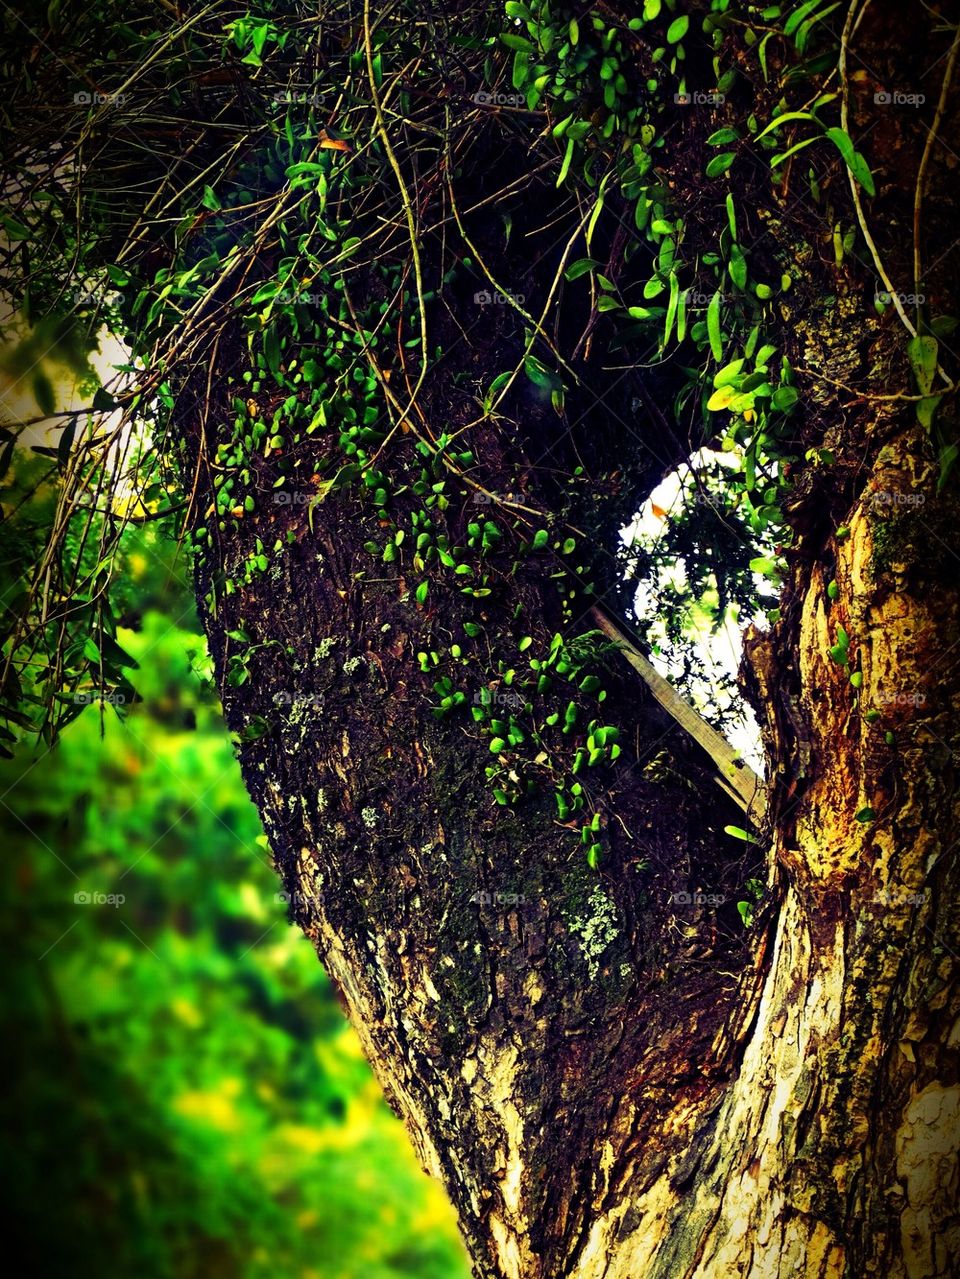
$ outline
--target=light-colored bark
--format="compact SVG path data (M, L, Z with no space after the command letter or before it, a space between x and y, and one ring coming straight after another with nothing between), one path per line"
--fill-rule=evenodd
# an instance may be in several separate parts
M581 997L575 972L558 977L532 945L538 904L480 923L489 971L465 1027L446 983L468 956L422 916L456 905L437 882L428 886L415 842L384 869L396 899L376 905L364 878L329 880L344 828L299 793L304 835L297 872L308 926L389 1098L405 1120L424 1167L449 1187L482 1279L760 1279L882 1276L886 1279L948 1279L960 1258L958 1199L960 995L955 966L958 877L953 851L960 822L948 743L960 714L960 681L947 647L960 635L951 555L929 549L953 516L934 496L933 474L918 439L909 432L884 448L873 476L823 558L799 569L785 607L795 609L797 689L789 693L777 633L752 639L750 656L770 711L766 731L781 782L771 805L769 916L759 934L757 959L712 1035L690 1056L704 1010L636 1028L636 1039L602 1041L611 1023L564 1021L558 1000ZM357 804L356 741L338 733L330 763L344 789L343 812ZM268 786L261 806L269 829L289 825L291 787ZM452 875L455 807L433 825L430 843ZM360 927L343 916L343 885L354 884L372 912ZM608 1060L611 1073L633 1056L625 1082L607 1091L588 1072ZM840 625L850 636L847 667L830 659ZM630 997L611 1008L625 1018L656 1016ZM439 763L414 748L419 774L429 780ZM909 504L876 495L913 495Z
M958 627L952 582L926 570L931 525L917 516L931 498L933 476L915 462L917 440L909 435L884 449L880 466L850 519L848 537L835 543L838 601L828 604L826 573L814 570L805 585L800 632L801 706L818 770L794 815L781 814L773 850L789 881L777 919L772 965L737 1075L714 1114L679 1095L669 1126L693 1159L678 1185L674 1166L651 1178L647 1153L619 1165L616 1202L592 1223L588 1242L568 1273L576 1279L775 1279L792 1274L811 1279L882 1274L890 1279L946 1279L960 1267L960 1092L956 1073L960 1028L960 994L955 963L957 879L953 854L960 827L956 790L931 770L930 750L951 733L960 713L956 664L946 659ZM839 624L850 634L849 668L829 659ZM610 1145L597 1144L598 1181L617 1162ZM882 728L868 724L863 713L882 706ZM857 698L848 676L858 667L865 677ZM876 810L875 821L856 820L868 805ZM882 740L885 731L895 731L895 745Z

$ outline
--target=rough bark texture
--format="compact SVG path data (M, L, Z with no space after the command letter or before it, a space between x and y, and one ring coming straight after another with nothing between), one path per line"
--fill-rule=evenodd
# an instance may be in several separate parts
M404 582L359 583L349 498L325 503L299 558L244 597L241 615L256 639L290 647L264 650L253 688L225 694L237 731L259 712L275 724L269 735L243 746L241 758L299 919L315 942L391 1101L405 1119L425 1167L448 1185L481 1275L620 1279L685 1275L950 1275L957 1256L957 1053L960 1003L955 977L958 819L952 749L957 719L955 564L951 513L932 497L933 470L913 429L892 436L848 517L850 536L800 564L785 603L784 638L756 639L750 656L770 713L769 741L790 782L779 787L772 849L782 893L749 965L710 917L694 918L670 904L674 892L736 893L717 856L724 821L738 820L709 773L626 671L616 673L611 695L634 758L607 784L612 854L598 877L544 802L512 814L494 806L481 777L487 747L460 724L435 723L413 655L438 622L399 602ZM880 706L894 746L855 712L848 673L827 656L839 620L851 637L851 661L864 672L861 706ZM644 765L665 740L700 789L645 779ZM550 609L533 569L514 584L532 619ZM875 501L876 492L928 496L923 509ZM222 617L210 626L219 669L226 654ZM491 606L482 611L492 634L510 621ZM293 698L277 723L277 693ZM830 579L841 587L836 604L825 596ZM877 821L854 818L869 804Z
M224 691L228 714L239 733L258 714L272 730L243 747L240 756L295 909L337 986L392 1103L406 1119L425 1167L446 1180L483 1274L551 1274L582 1250L598 1202L615 1199L621 1161L636 1162L639 1151L671 1148L676 1095L716 1100L728 1067L710 1059L710 1044L726 1023L742 1016L735 992L746 954L733 904L744 874L720 829L741 816L714 781L712 766L681 734L617 655L611 655L608 687L628 759L590 790L608 812L609 853L601 875L587 867L577 831L556 821L551 793L512 812L496 806L483 776L489 745L465 720L436 722L430 677L419 674L414 653L459 635L462 616L483 618L484 644L516 650L512 608L522 599L524 631L548 636L552 589L536 562L518 572L508 598L465 610L455 598L423 613L414 608L402 576L374 584L356 576L367 566L362 509L348 496L319 506L292 563L247 592L237 613L256 643L280 642L261 651L252 687ZM728 899L720 917L669 900L700 891ZM676 757L676 777L656 781L643 772L666 749ZM223 615L210 629L220 672L227 656Z
M763 719L770 771L767 905L745 942L733 907L746 875L721 827L742 820L700 756L616 655L608 655L606 718L620 728L625 758L590 780L609 849L596 873L546 797L497 808L483 777L490 749L466 717L434 718L432 679L415 654L457 642L466 653L461 687L478 694L527 634L541 653L556 629L573 635L587 607L562 615L544 558L518 555L521 522L491 561L499 589L482 603L433 585L427 606L416 607L404 558L373 572L362 543L377 531L375 515L348 489L311 508L287 506L246 521L220 565L201 569L201 597L216 570L235 571L260 538L297 533L288 555L205 618L229 720L294 910L337 986L391 1103L404 1118L425 1168L446 1183L482 1279L691 1279L854 1276L944 1279L959 1265L960 991L957 984L956 733L959 709L956 503L937 492L932 447L905 404L865 400L836 385L905 386L910 374L892 321L865 318L861 266L819 259L823 219L785 207L757 210L755 251L775 270L803 255L806 279L781 307L782 346L806 375L807 436L835 450L837 465L802 467L790 516L796 534L780 623L749 641L747 683ZM562 469L572 458L547 440L548 418L531 402L527 438L505 444L492 427L470 437L485 486L543 512L557 497L537 459ZM608 534L632 497L622 492L622 439L600 403L569 447L592 449L585 484ZM231 629L242 622L256 645L249 683L230 688ZM923 138L888 125L889 171L917 161ZM448 428L461 423L455 392L440 380L427 406ZM498 369L497 333L467 345L466 368ZM453 487L446 524L457 534L471 517L472 491ZM719 911L676 905L675 893L724 896ZM660 475L653 461L631 460L637 495ZM850 636L849 668L829 658L840 624ZM878 206L889 228L910 202L890 194ZM401 466L414 444L398 437L394 459ZM683 453L646 425L676 464ZM464 640L465 619L482 626L480 637ZM212 371L229 367L221 347Z

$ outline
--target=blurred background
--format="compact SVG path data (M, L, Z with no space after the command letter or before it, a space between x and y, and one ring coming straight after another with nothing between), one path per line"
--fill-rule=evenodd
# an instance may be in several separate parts
M289 924L256 813L245 791L216 697L192 601L187 564L146 524L127 538L122 645L140 664L129 676L141 700L130 706L87 704L53 751L40 744L0 762L2 1008L0 1034L11 1069L0 1097L8 1219L5 1248L30 1276L253 1277L324 1279L466 1279L469 1270L444 1191L417 1166L402 1126L386 1106L310 944ZM0 560L16 551L2 543Z

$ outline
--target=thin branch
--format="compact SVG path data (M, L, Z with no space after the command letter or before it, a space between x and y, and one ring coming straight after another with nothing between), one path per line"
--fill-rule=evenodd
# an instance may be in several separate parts
M631 666L635 669L660 705L709 756L718 769L717 782L757 824L761 821L766 809L766 788L762 779L741 759L739 754L654 667L613 620L595 605L590 612L600 629L615 643Z

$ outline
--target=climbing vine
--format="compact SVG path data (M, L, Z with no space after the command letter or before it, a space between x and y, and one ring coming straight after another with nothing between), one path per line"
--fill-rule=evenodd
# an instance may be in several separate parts
M812 469L837 465L838 444L805 408L804 373L781 346L802 271L773 252L762 232L800 185L829 231L834 262L873 261L905 333L917 415L938 447L944 484L957 451L941 406L954 392L938 342L953 321L917 308L909 320L868 230L875 175L851 133L846 53L853 31L827 21L836 4L756 5L645 0L636 16L545 0L445 13L439 5L374 13L369 5L289 6L263 0L254 13L223 3L163 32L145 12L124 23L110 15L102 51L85 46L65 144L43 170L33 141L18 148L19 183L9 196L0 275L29 332L12 346L7 367L29 372L41 416L55 412L45 357L82 368L104 325L126 345L127 359L61 432L43 481L57 493L48 539L17 531L16 604L4 616L4 740L38 727L50 741L78 709L77 690L131 688L112 598L129 530L155 520L189 543L209 614L228 616L246 587L310 544L320 503L347 502L365 532L358 581L394 581L417 632L416 671L433 712L487 743L490 802L513 807L530 795L552 794L558 821L574 824L591 868L604 852L603 788L585 781L617 767L620 729L603 716L612 646L588 620L602 577L645 578L676 617L692 602L719 624L730 608L778 622L770 601L792 553L791 512ZM618 553L581 518L589 468L572 459L549 511L525 494L525 415L549 421L564 435L594 366L659 379L661 428L686 444L687 494L657 540ZM457 412L436 396L433 373L452 357L450 317L468 296L491 314L490 363L478 379L459 374ZM178 156L156 161L156 192L144 214L122 131L153 118L176 121ZM487 606L507 598L517 574L534 556L556 589L559 631L519 600L513 636L487 626ZM515 200L535 179L553 192L554 242L533 271L513 248ZM250 627L229 626L228 684L247 681L262 649ZM499 477L478 466L475 440L495 428L505 440ZM495 127L520 156L502 164L489 145L476 163L471 149ZM76 19L47 15L62 40L83 39ZM198 443L189 446L176 424L186 411L199 415ZM0 468L13 467L17 431L3 430ZM829 657L846 667L849 640L840 626ZM246 726L247 739L273 730L272 710ZM677 155L689 169L685 188L667 178ZM451 597L464 618L455 635L445 623ZM688 568L682 585L667 579L679 560ZM19 80L20 109L35 90ZM798 229L796 259L811 251Z

